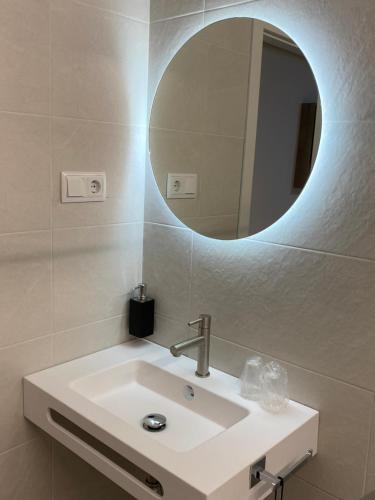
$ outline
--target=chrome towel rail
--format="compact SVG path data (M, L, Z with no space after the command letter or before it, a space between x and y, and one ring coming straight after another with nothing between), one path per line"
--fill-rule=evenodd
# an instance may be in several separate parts
M265 456L250 468L250 489L262 480L269 485L275 493L275 498L277 499L279 491L282 499L284 484L288 479L312 458L313 454L313 450L308 450L305 455L295 462L291 464L284 469L277 476L265 470L266 464L266 458Z

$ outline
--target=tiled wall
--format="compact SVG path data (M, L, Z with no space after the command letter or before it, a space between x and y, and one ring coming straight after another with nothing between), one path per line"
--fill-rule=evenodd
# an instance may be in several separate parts
M221 0L151 0L149 102L151 102L158 82L167 64L181 45L206 24L231 16L255 16L278 26L289 34L304 51L315 72L322 98L324 118L321 146L315 169L305 190L295 205L277 224L252 238L235 242L212 241L193 233L182 225L167 208L157 190L149 164L146 175L145 233L144 248L144 278L157 301L157 332L153 340L168 345L191 334L184 325L203 311L213 315L213 334L212 360L215 366L238 376L246 356L255 351L282 360L289 370L291 397L321 411L319 456L299 473L297 478L288 484L286 500L357 500L375 488L375 443L372 429L375 383L375 303L375 140L375 96L373 89L375 70L375 2L370 0L255 0L250 2Z
M125 340L125 307L128 292L141 277L144 191L144 156L148 43L148 0L2 0L1 4L0 49L0 319L0 500L108 500L126 500L129 496L60 446L52 443L23 418L21 376ZM61 170L107 171L108 199L103 203L61 205L59 201L59 174Z
M142 275L143 175L148 34L148 0L4 0L1 5L0 88L0 284L0 500L79 500L83 498L124 500L130 497L63 448L53 443L23 419L21 376L124 340L126 293ZM282 28L296 40L310 60L320 85L325 119L321 148L314 174L299 201L278 224L254 238L239 242L214 242L192 234L168 211L155 187L149 165L146 178L144 276L158 304L156 341L168 345L188 334L184 322L203 311L214 315L213 364L237 375L248 353L257 351L284 361L289 370L292 397L321 411L319 456L288 485L287 500L355 500L375 488L375 444L372 427L375 384L374 343L375 250L374 157L375 3L371 0L254 0L224 8L228 0L151 0L151 27L149 101L165 67L181 44L212 20L238 15L257 16ZM60 170L107 170L109 197L105 204L60 206L58 192Z

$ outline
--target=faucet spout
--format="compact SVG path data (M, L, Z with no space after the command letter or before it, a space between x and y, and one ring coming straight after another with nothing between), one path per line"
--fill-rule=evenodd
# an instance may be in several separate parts
M186 350L197 345L199 349L197 365L196 376L204 378L210 376L209 367L210 332L211 320L211 316L206 314L201 314L198 319L188 323L188 326L192 326L199 323L198 336L192 338L175 344L170 349L171 354L175 357L179 357Z
M197 345L201 344L204 340L205 339L201 336L197 336L195 337L178 343L172 346L171 346L170 350L171 354L175 357L179 357L185 350Z

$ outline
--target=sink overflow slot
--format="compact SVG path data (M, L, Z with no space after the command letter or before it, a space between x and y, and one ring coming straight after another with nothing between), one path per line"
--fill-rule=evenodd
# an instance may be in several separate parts
M185 399L190 401L194 399L195 395L193 387L189 385L185 385L187 386L184 386L183 392Z

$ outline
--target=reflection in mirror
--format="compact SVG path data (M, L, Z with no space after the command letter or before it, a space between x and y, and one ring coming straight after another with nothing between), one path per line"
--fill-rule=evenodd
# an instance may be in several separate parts
M275 27L257 20L244 18L234 18L215 23L202 30L185 44L170 63L161 80L153 104L150 122L150 153L154 174L160 191L169 207L182 222L199 233L218 239L236 239L254 234L271 225L285 213L295 201L306 184L316 157L320 139L321 117L318 89L308 61L292 39Z

